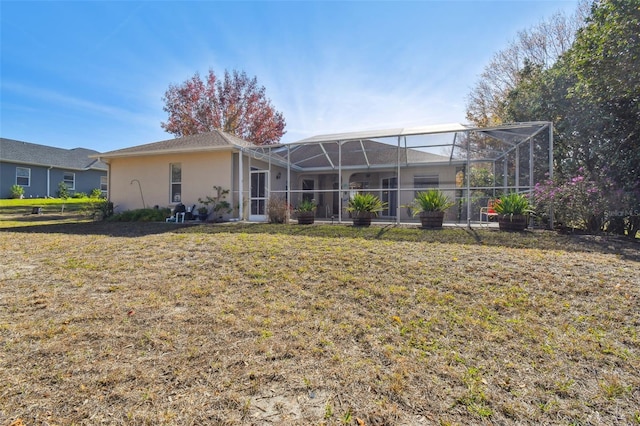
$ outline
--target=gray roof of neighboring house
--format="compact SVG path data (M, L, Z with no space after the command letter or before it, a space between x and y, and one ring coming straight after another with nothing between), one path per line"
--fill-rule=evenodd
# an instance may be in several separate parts
M160 141L107 152L98 156L103 158L122 157L147 155L154 154L164 154L190 152L198 152L214 150L253 147L254 145L242 139L218 130L214 131Z
M107 165L95 158L90 158L90 156L94 156L100 152L84 148L65 149L31 143L4 138L0 138L0 161L29 165L52 167L73 170L107 170Z

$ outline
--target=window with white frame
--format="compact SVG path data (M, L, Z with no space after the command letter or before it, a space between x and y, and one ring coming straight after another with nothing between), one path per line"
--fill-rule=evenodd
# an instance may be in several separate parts
M415 192L414 196L417 196L417 193L422 191L421 190L437 188L439 187L439 175L424 175L422 176L414 176L414 184Z
M69 172L64 172L63 175L63 181L67 188L71 190L75 190L75 173Z
M29 168L20 167L16 167L16 184L21 186L28 187L30 186L30 179L31 169Z
M108 189L108 180L107 176L101 176L100 179L100 189L103 194L106 194Z
M170 166L171 170L170 177L171 181L170 183L171 191L170 195L172 203L177 203L181 202L181 190L182 182L181 163L171 163Z

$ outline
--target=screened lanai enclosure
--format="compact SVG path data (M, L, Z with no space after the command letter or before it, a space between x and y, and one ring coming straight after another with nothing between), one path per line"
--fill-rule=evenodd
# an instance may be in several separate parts
M293 209L303 200L312 200L317 204L316 219L340 222L350 220L346 207L350 197L357 192L367 192L379 196L388 206L379 215L377 221L397 223L419 223L413 216L410 205L417 193L432 188L438 188L447 194L456 204L445 215L445 222L470 225L488 219L481 216L481 207L486 207L488 201L508 192L531 193L536 183L547 179L553 173L553 128L551 122L527 122L484 128L471 127L459 124L323 135L288 144L244 148L238 163L244 179L249 179L248 184L239 183L238 188L247 188L239 198L248 204L246 208L250 220L265 220L269 199L284 199Z

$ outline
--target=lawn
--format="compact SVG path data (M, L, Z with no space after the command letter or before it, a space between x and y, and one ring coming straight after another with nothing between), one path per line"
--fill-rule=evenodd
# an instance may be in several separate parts
M104 223L53 216L35 221L29 216L0 216L0 339L0 425L22 422L27 425L109 424L242 425L372 425L560 424L565 425L640 424L640 256L638 243L605 237L565 236L541 231L511 234L490 230L447 229L439 232L392 226L361 229L340 225L258 225L236 224L187 226L161 223Z
M86 198L69 198L65 199L55 198L36 198L14 199L0 199L0 214L5 215L12 214L31 214L33 207L40 207L42 213L50 214L57 213L62 214L72 212L78 213L85 212L93 212L101 199L84 197Z

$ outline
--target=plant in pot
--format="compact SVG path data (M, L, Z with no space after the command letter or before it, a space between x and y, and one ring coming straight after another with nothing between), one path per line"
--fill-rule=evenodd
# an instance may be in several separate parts
M423 192L418 192L411 206L414 217L419 215L421 222L422 228L442 228L445 212L449 208L455 204L451 201L448 196L438 189L431 189Z
M534 213L527 195L513 192L507 194L503 194L494 205L494 209L498 215L499 229L509 231L522 231L528 226L529 214Z
M203 222L206 221L207 218L209 214L208 207L204 206L200 206L197 210L198 214L198 219Z
M317 206L313 200L306 199L300 202L295 210L298 222L298 224L306 225L309 224L313 224L315 219L315 214Z
M379 197L369 193L357 193L351 197L348 203L346 210L351 214L354 226L370 226L372 218L377 216L379 212L380 212L386 208L387 204L386 202L382 202Z

